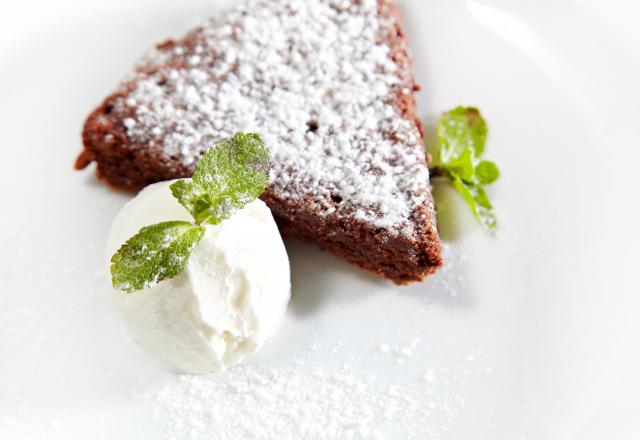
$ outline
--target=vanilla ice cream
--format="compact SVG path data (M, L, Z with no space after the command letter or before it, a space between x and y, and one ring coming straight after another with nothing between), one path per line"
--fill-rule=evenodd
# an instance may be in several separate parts
M269 208L261 200L255 200L217 225L207 225L205 234L191 255L185 271L174 278L162 281L152 288L130 293L114 290L112 296L132 338L145 350L168 367L183 372L201 373L219 371L239 362L247 355L255 353L275 331L283 317L290 295L290 274L288 257ZM114 221L107 242L106 250L109 260L123 243L145 226L169 220L193 221L189 214L172 195L169 186L173 182L161 182L147 187L121 209Z

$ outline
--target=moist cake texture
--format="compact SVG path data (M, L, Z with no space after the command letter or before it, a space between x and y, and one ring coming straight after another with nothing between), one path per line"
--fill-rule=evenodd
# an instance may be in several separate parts
M414 93L418 88L413 79L411 62L395 3L385 0L248 0L212 19L177 41L169 40L151 50L112 94L88 117L83 130L84 149L75 163L79 170L95 160L98 176L119 188L138 189L153 182L191 175L200 156L217 142L239 131L259 133L272 152L271 185L262 197L275 214L282 233L307 240L360 267L401 284L422 279L441 265L440 247L422 137L422 125L416 116Z

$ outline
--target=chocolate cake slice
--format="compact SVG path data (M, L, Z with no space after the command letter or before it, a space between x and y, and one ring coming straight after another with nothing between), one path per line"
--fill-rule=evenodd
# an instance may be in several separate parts
M99 176L118 188L137 189L153 182L192 175L197 159L219 140L240 131L259 133L272 151L272 184L262 197L275 214L282 233L314 243L353 264L401 284L423 279L441 265L440 246L422 138L422 126L416 115L414 93L418 88L413 79L411 62L396 5L387 0L256 0L244 2L188 33L183 39L163 42L148 53L114 92L87 118L83 133L84 148L75 165L79 170L95 160Z

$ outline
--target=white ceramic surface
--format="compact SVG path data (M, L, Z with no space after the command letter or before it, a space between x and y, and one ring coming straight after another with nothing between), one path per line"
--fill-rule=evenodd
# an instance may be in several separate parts
M504 0L408 1L401 2L421 90L418 107L429 124L440 111L464 102L480 106L492 127L486 155L499 163L504 175L489 191L499 215L500 230L495 238L482 232L449 188L437 187L443 236L448 244L448 268L425 283L403 288L375 279L296 241L287 244L292 261L294 297L279 337L251 363L277 366L305 353L319 364L349 359L367 371L402 380L425 369L464 372L464 380L436 383L440 399L461 398L446 439L640 439L640 292L636 280L639 250L637 176L640 159L640 58L629 26L613 25L590 0L581 5L566 1L516 2ZM140 53L155 41L180 33L221 6L209 1L65 1L4 4L0 25L0 122L2 206L0 210L0 439L158 439L162 432L155 418L139 416L144 409L137 394L156 391L176 377L157 368L127 339L103 291L102 247L111 219L130 195L115 192L96 182L91 172L74 172L71 165L80 147L79 134L84 116L105 96ZM374 350L383 343L395 348L418 338L413 353L400 364ZM319 340L329 349L309 351L308 347Z

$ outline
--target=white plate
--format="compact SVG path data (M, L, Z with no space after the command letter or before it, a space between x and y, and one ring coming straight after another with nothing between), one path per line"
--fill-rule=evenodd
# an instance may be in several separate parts
M504 175L489 191L499 214L500 230L495 238L482 232L450 189L438 188L448 267L424 284L401 288L368 276L306 245L288 243L293 269L294 297L280 335L248 367L280 368L302 358L326 372L344 363L385 383L425 393L415 401L433 409L427 416L407 409L411 424L430 430L432 439L639 439L640 291L636 281L639 241L636 179L640 153L640 67L637 48L619 31L589 11L570 2L512 2L504 0L432 1L402 1L417 78L424 88L419 97L419 109L431 123L440 111L461 103L479 105L492 126L486 155L499 163ZM74 172L71 165L80 147L79 133L84 117L111 89L139 54L156 40L179 34L217 8L204 1L177 2L69 1L13 4L0 20L0 117L2 150L0 240L0 439L161 438L165 427L140 396L175 387L176 377L156 368L128 340L103 291L102 247L111 219L129 196L109 190L88 172ZM371 427L389 438L404 427L393 417Z

